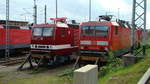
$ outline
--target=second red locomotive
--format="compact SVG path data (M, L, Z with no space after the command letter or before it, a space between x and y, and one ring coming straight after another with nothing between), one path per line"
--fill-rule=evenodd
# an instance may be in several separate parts
M108 16L100 16L100 21L96 21L82 22L80 25L81 30L80 49L80 54L81 54L79 58L77 58L81 60L92 61L105 61L108 59L104 59L108 56L108 52L112 51L115 57L116 56L120 56L130 51L131 49L131 30L131 26L125 21L120 20L116 21L111 21L111 18ZM138 29L137 29L134 38L135 36L135 45L140 45L142 33L142 30ZM101 19L105 19L105 21L101 21Z
M32 29L33 31L32 35L31 48L31 55L34 59L38 60L42 58L47 60L49 62L55 62L53 63L64 62L65 60L69 60L73 59L73 55L74 57L76 53L77 53L79 45L79 26L76 24L67 24L66 19L67 18L52 18L52 19L54 22L54 24L40 24L34 25Z

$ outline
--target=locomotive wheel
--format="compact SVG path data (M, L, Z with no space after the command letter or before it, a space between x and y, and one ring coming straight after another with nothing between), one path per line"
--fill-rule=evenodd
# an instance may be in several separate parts
M70 62L71 58L70 56L66 56L66 58L65 62Z

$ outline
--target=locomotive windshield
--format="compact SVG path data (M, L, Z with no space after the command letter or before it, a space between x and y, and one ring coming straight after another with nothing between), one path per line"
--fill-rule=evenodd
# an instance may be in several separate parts
M83 26L82 29L82 36L107 36L108 34L108 26Z
M46 28L34 28L33 32L33 36L52 36L53 34L53 32L54 28L48 27Z
M43 36L52 36L53 34L53 28L43 28Z
M33 36L42 36L42 28L34 28L33 32Z
M108 26L96 26L95 29L96 36L107 36L108 34Z

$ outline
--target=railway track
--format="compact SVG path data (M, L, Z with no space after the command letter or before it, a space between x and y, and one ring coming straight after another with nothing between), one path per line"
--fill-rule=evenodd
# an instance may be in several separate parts
M7 60L0 60L0 65L3 66L7 66L17 64L23 62L25 60L26 56L23 56L19 57L14 57L10 58Z

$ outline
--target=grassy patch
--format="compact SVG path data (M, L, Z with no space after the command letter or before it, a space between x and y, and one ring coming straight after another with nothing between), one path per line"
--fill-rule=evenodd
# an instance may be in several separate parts
M146 52L150 57L150 49L147 49ZM150 47L150 43L149 43L145 46Z
M8 75L8 73L0 73L0 80L3 76L4 77Z
M150 57L146 57L146 58L142 60L137 64L127 67L123 67L115 71L114 71L107 73L108 74L102 77L100 77L99 82L101 84L136 84L142 76L147 70L150 66ZM149 48L146 52L149 56L150 54L150 50Z
M43 73L48 69L44 68L40 68L36 70L35 69L31 70L32 71L28 74L36 74L44 72Z
M74 69L68 69L58 74L59 77L64 77L68 76L69 77L73 77L73 75Z
M15 71L15 73L0 73L0 84L71 84L72 82L72 77L69 75L68 74L73 71L71 70L67 70L63 72L56 74L46 74L44 72L46 71L45 68L43 68L36 70L32 70L27 73L27 72L18 73L18 76ZM43 73L46 75L40 74ZM16 74L16 76L14 75ZM68 75L65 75L66 74ZM15 76L12 76L13 75Z
M37 77L35 76L31 78L16 78L6 79L2 79L0 80L0 84L70 84L70 80L66 77L62 77L52 76L45 76Z

